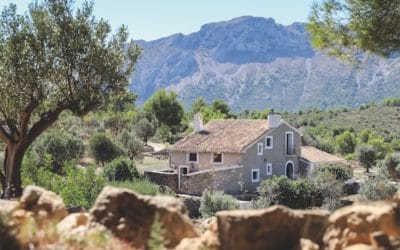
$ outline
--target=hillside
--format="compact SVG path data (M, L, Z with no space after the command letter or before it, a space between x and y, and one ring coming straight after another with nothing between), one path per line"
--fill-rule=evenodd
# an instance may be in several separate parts
M286 26L277 23L272 19L246 16L227 21L203 25L199 31L188 35L178 34L150 42L137 41L143 48L143 54L136 68L130 88L140 96L139 103L142 103L158 89L164 87L177 91L185 105L189 106L196 97L203 96L208 103L218 98L226 100L234 110L274 108L280 110L296 110L306 107L320 107L355 106L372 101L379 101L387 97L400 94L400 59L394 58L385 60L371 56L365 58L361 68L355 70L351 65L339 61L322 53L314 51L310 44L304 23L296 23Z

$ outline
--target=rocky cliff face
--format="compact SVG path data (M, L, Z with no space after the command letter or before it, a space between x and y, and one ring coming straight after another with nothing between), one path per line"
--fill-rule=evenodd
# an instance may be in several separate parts
M208 229L203 232L190 221L183 203L178 199L167 197L154 197L139 195L129 190L108 187L104 188L89 213L73 213L68 215L62 199L54 193L38 187L27 186L20 201L0 201L0 249L149 249L163 249L163 244L169 249L185 250L206 249L222 250L227 249L300 249L304 250L333 249L400 249L400 227L399 220L400 203L398 194L392 201L385 201L357 204L339 209L332 213L320 209L302 210L295 210L282 206L274 206L264 209L223 211L219 212L208 223ZM155 227L154 221L159 221L159 226Z
M279 25L272 19L247 16L233 19L229 21L203 25L199 31L188 35L177 34L151 42L137 41L143 48L143 53L132 79L131 89L140 95L140 103L145 100L161 87L166 87L177 91L185 105L189 106L196 97L203 96L209 103L218 98L224 99L236 110L273 108L281 110L294 110L305 107L352 106L372 101L378 101L390 96L400 95L400 58L382 59L373 56L365 57L361 68L355 69L352 65L341 62L322 53L314 51L309 42L304 23L294 23L288 26Z

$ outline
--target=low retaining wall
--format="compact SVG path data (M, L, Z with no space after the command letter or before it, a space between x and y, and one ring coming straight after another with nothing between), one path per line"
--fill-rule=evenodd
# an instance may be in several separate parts
M173 191L178 193L178 175L175 173L164 172L158 171L145 171L144 173L145 177L146 177L151 181L158 184L158 185L167 186L173 190Z

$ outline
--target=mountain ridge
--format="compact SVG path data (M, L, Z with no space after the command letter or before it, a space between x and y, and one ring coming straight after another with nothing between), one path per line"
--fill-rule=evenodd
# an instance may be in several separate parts
M131 90L139 94L139 104L143 102L159 88L165 88L177 91L185 106L189 107L193 100L202 95L208 103L221 98L231 105L234 110L274 108L280 110L296 110L309 107L317 107L321 108L343 106L353 106L372 101L379 101L384 98L400 94L400 62L399 58L382 59L371 55L361 69L356 70L350 65L313 49L309 41L309 35L306 31L305 24L297 22L286 26L277 23L271 18L244 16L225 21L206 24L202 25L199 31L184 35L180 33L148 42L141 40L137 43L143 47L143 54L138 63L130 85Z

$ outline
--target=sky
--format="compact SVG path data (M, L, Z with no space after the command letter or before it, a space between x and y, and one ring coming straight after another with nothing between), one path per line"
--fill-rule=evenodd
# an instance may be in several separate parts
M139 39L143 39L147 41L153 40L177 33L187 34L198 31L203 24L213 22L229 20L236 17L247 15L263 17L270 17L274 18L276 22L286 25L296 22L305 22L309 14L313 0L94 0L94 14L99 18L101 17L108 20L114 30L123 24L128 26L131 38L135 40ZM26 11L28 4L33 0L0 0L0 8L11 3L15 3L20 12ZM78 7L84 0L75 0Z

